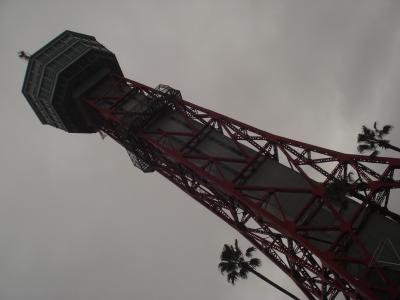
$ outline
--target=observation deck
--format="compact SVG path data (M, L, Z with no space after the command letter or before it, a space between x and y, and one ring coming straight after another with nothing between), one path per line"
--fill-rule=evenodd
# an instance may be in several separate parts
M113 74L122 76L122 72L114 54L98 42L94 37L70 31L65 31L32 55L29 59L27 70L23 85L22 92L41 122L69 132L80 133L90 133L96 131L84 116L84 108L79 99L109 75Z

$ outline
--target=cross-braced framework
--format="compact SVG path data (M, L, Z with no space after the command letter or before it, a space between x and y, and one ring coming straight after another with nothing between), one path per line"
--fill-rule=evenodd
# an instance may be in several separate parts
M289 275L309 299L335 299L339 294L346 299L400 299L400 291L398 287L400 274L398 262L393 260L385 264L378 257L386 243L397 253L390 235L385 237L377 247L364 238L372 223L386 222L400 230L400 216L388 209L390 190L400 187L400 159L345 154L271 134L183 100L179 91L162 85L155 89L125 78L115 78L115 86L119 87L120 94L104 97L87 97L83 99L90 109L94 126L106 133L127 149L136 166L146 172L157 171L201 204L237 230L282 270ZM273 184L269 181L254 183L250 180L263 164L274 166L278 163L304 181L303 185ZM221 136L229 140L231 150L235 155L216 155L199 150L198 145L210 134ZM159 117L172 112L180 125L179 130L150 125ZM127 109L126 101L134 94L143 96L143 104L140 109ZM302 199L300 207L289 210L287 205L288 199ZM326 216L327 222L321 221L321 215ZM227 169L235 170L228 174Z

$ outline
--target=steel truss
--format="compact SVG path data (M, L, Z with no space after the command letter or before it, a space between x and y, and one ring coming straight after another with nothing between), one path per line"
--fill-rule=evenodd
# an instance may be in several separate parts
M372 212L377 211L399 223L400 217L388 209L390 190L400 187L399 175L400 159L346 154L289 139L268 133L225 116L183 100L178 91L165 86L154 89L126 78L115 78L115 84L122 92L118 95L83 99L90 108L94 126L106 133L127 149L136 166L146 172L155 170L238 231L291 278L309 299L335 299L340 293L346 299L382 299L380 295L385 295L383 299L400 299L400 291L386 274L384 268L375 261L375 253L370 253L357 234ZM302 189L246 185L246 180L266 158L278 161L303 176L309 184L309 188ZM217 157L205 154L193 155L188 150L195 146L209 130L215 130L232 139L241 158ZM281 216L273 215L264 208L266 201L272 199L280 206L279 192L309 194L311 199L294 219L288 217L281 208ZM327 198L327 191L332 184L349 177L350 173L352 178L346 194L360 205L351 217L343 218L340 207ZM163 112L171 110L178 112L183 118L188 131L174 132L160 129L156 131L146 130L146 125ZM338 221L332 226L308 226L304 219L305 214L310 215L310 209L318 210L322 207L328 208ZM121 109L121 104L132 93L140 93L153 103L140 116ZM241 172L233 179L224 178L223 172L213 176L209 171L211 167L218 170L219 163L232 162L240 166ZM325 241L327 248L322 250L313 244L310 237L314 231L337 233L335 241ZM187 144L177 148L161 141L166 137L170 137L189 136ZM346 268L350 263L362 267L363 271L355 276L349 273ZM357 245L358 257L345 255L349 244ZM384 284L373 286L368 283L369 276L378 276ZM253 149L255 154L250 156L245 147ZM249 191L259 191L256 198ZM100 105L106 99L111 105Z

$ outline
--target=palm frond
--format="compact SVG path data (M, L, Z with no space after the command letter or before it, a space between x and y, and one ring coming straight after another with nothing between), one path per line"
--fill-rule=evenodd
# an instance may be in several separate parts
M366 144L359 144L357 148L357 149L359 153L363 153L363 152L372 150L374 149L370 146L372 145Z
M245 255L249 258L252 257L252 253L257 249L254 247L249 247L246 251Z
M383 125L382 131L381 129L382 135L386 135L390 133L390 132L393 128L393 126L391 125L385 125L384 127Z
M368 140L367 136L365 134L359 133L357 137L357 141L358 143L361 142L367 142Z
M248 264L253 268L255 268L261 266L261 260L258 258L253 258L249 260Z
M364 124L362 127L362 132L368 139L376 137L375 136L375 132L366 126Z
M228 273L233 271L237 271L238 267L236 263L228 261L223 261L218 264L218 268L220 269L222 275L223 274L226 272L228 272Z
M240 278L245 279L247 279L248 275L247 277L249 271L248 270L247 268L241 268L239 272L239 274Z
M218 265L218 269L220 270L221 274L225 274L223 273L227 272L227 263L225 262L220 262Z
M378 141L378 146L384 149L387 149L389 147L390 143L390 141L389 140L385 140L381 139L383 140Z
M234 285L238 278L238 274L239 276L238 272L234 271L235 272L230 272L227 276L227 281L231 283L233 285Z
M238 245L238 242L236 238L235 241L235 252L237 253L235 253L237 257L238 257L242 256L242 252Z
M225 261L233 260L235 258L235 254L233 249L232 246L225 244L221 253L220 258L222 260L227 260Z

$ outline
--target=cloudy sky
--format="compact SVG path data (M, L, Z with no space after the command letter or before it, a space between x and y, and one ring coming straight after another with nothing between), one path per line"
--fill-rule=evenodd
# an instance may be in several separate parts
M144 174L132 166L124 150L110 139L101 140L99 136L70 134L41 125L20 92L26 66L15 54L21 48L33 53L65 29L93 35L116 54L126 77L154 86L163 82L181 90L185 99L233 117L270 132L344 152L356 152L355 138L362 124L372 124L373 120L394 124L393 143L400 144L399 98L400 94L400 0L272 1L182 1L26 0L0 0L0 88L2 95L0 103L0 300L114 300L137 299L143 300L218 299L287 299L255 278L230 286L216 269L222 245L239 236L232 229L157 174ZM262 271L268 277L300 295L294 284L264 258ZM250 246L240 238L243 247Z

